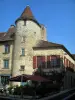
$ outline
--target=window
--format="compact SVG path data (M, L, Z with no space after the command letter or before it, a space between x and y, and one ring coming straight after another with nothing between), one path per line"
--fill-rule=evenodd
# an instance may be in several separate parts
M26 55L25 54L25 50L26 49L22 48L22 56Z
M23 64L21 67L20 65L20 71L24 71L25 67Z
M57 57L55 56L51 56L51 67L56 67L57 65Z
M42 57L41 56L37 56L37 67L41 67L42 65Z
M9 60L5 59L4 60L4 68L9 68Z
M37 56L37 67L46 68L45 56Z
M25 36L22 36L22 42L25 42Z
M1 76L1 83L5 85L10 83L8 82L10 81L8 81L10 76Z
M47 68L50 68L51 67L50 60L50 56L47 56Z
M10 51L10 45L6 44L5 47L5 53L9 53Z

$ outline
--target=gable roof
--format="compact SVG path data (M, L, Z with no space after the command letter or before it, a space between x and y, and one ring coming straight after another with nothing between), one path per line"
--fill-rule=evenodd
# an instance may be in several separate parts
M1 32L0 35L0 42L9 41L10 39L10 41L14 39L10 36L15 33L15 27L10 27L7 32Z
M33 21L41 27L41 26L38 22L33 15L33 14L29 6L26 6L26 7L21 15L15 22L15 23L20 20L32 20Z
M43 49L49 49L47 48L52 49L56 48L54 49L58 48L57 49L61 48L62 49L66 52L67 52L68 55L74 60L75 60L74 56L66 49L64 45L51 42L40 40L40 42L38 42L36 46L33 47L34 50L36 50L40 49L38 50Z

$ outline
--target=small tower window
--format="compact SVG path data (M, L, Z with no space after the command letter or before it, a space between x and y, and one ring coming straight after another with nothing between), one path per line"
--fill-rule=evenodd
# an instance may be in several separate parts
M24 71L25 67L26 66L22 65L20 67L20 71Z
M22 42L25 42L25 36L22 36Z
M25 54L25 48L22 48L21 51L22 54L20 55L24 56Z

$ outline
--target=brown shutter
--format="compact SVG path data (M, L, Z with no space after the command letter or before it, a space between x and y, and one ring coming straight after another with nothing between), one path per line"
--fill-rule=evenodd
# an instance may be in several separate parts
M42 61L45 62L45 56L42 56Z
M36 56L33 56L33 69L37 68L36 60Z
M60 67L60 55L57 55L57 66Z
M64 56L64 67L66 67L66 58Z
M68 67L70 67L70 61L68 59Z
M68 68L68 59L66 59L66 65Z
M47 68L50 68L50 56L47 56Z
M47 61L50 61L50 56L47 56Z
M45 68L46 67L45 56L42 56L42 68Z

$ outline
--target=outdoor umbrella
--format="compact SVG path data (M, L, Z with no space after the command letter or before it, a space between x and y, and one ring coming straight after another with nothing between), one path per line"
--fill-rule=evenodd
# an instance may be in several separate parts
M30 80L40 82L46 82L51 81L39 75L29 75L23 74L21 75L20 75L10 78L9 81L22 82L26 82L24 81Z
M9 81L21 82L25 82L30 79L29 78L30 75L23 74L21 75L20 75L10 78Z
M51 81L39 75L31 75L29 78L30 80L40 82L48 82Z

